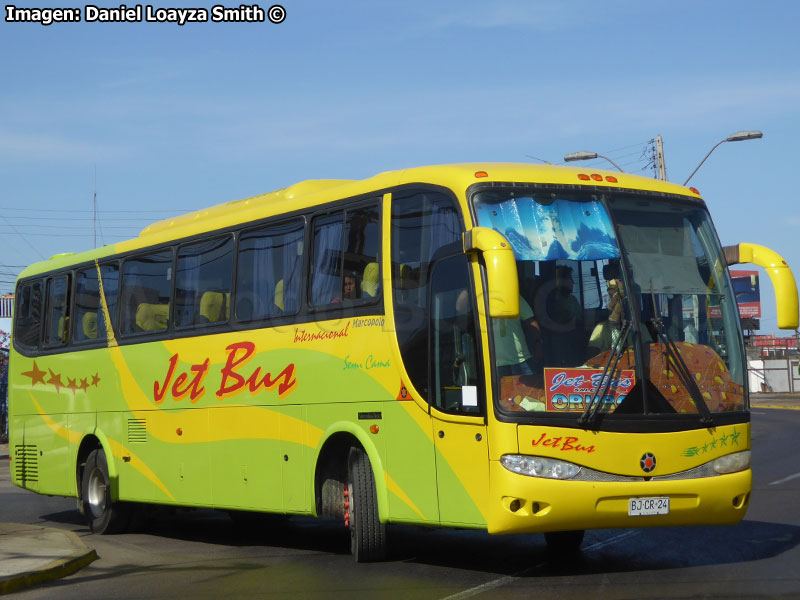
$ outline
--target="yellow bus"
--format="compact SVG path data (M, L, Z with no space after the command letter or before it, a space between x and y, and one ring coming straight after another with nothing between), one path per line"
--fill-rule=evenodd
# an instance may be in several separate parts
M797 327L797 289L788 265L768 249L746 243L723 251L698 190L622 173L520 164L465 164L392 171L362 181L315 180L155 223L133 240L79 254L59 255L25 269L17 282L10 368L10 452L13 483L41 494L73 496L95 533L123 532L135 512L150 504L336 518L351 530L351 549L358 561L381 560L387 553L387 523L482 529L492 533L544 533L547 544L558 549L579 547L585 529L736 523L744 517L751 491L749 407L743 337L727 264L750 262L764 266L776 285L779 327Z

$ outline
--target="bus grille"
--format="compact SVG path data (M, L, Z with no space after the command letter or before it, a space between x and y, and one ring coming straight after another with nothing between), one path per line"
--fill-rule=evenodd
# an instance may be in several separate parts
M17 480L22 482L23 486L26 482L38 483L38 456L39 454L37 445L16 445L14 451L15 476Z
M147 426L146 419L128 419L128 443L145 443L147 440Z

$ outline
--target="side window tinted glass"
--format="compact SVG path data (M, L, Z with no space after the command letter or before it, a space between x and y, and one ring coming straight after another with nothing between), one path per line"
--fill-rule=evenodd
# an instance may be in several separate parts
M45 339L45 343L49 345L60 345L66 343L68 327L67 299L68 289L68 277L66 276L51 278L47 283L47 321Z
M428 394L428 313L427 307L431 270L431 259L439 248L460 239L463 228L459 212L453 200L441 193L435 192L421 192L402 197L394 197L392 201L391 234L392 290L394 302L395 324L399 345L406 369L415 388L427 398Z
M344 225L344 213L339 213L335 215L314 219L313 232L313 259L311 285L311 304L317 306L340 302L342 298L342 245Z
M225 322L229 319L233 264L233 237L227 237L204 241L183 246L179 249L177 259L177 274L175 296L175 323L177 327L202 326Z
M346 211L345 218L346 223L343 278L341 298L347 300L360 299L369 299L378 297L380 290L380 241L381 237L380 218L380 212L377 206L368 206Z
M119 266L117 262L101 266L102 288L107 304L112 326L114 331L118 331L118 318L119 312L118 308L119 290Z
M172 250L167 250L126 260L123 266L121 320L121 330L122 334L142 332L164 331L167 327L169 316L172 269Z
M41 338L42 316L42 283L38 281L25 284L18 289L17 304L14 314L15 329L14 334L14 340L17 344L28 347L37 347Z
M78 342L101 340L107 338L107 324L103 309L101 298L100 284L97 267L91 267L80 271L76 274L76 286L73 307L73 341ZM116 263L100 266L100 274L108 308L108 314L114 324L116 320L116 304L118 285L118 267Z
M380 292L380 246L381 242L380 213L377 204L346 209L331 216L319 217L314 220L311 289L311 304L315 306L368 301L378 297Z
M453 256L436 262L431 279L431 295L430 318L432 370L433 381L431 403L442 411L463 414L480 414L483 406L483 388L480 384L480 372L474 310L474 301L467 257L462 254Z
M242 321L247 321L295 314L299 311L302 276L304 219L296 219L291 221L243 233L239 242L236 296L236 317Z

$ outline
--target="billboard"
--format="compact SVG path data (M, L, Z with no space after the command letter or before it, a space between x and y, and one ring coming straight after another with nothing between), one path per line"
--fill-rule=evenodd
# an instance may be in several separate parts
M732 279L734 293L738 304L740 317L744 319L757 319L761 318L761 310L759 280L759 273L756 271L737 271L731 270L730 275Z

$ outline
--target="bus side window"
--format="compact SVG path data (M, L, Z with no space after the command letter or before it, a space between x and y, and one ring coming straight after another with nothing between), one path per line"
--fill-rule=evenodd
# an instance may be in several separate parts
M170 302L172 270L172 249L147 255L134 257L126 260L123 266L121 299L122 297L121 333L152 332L167 330Z
M431 346L430 350L433 384L432 405L445 412L467 414L480 414L484 404L480 384L478 354L474 310L474 301L467 256L457 255L437 262L432 274L430 313Z
M65 344L68 337L68 328L69 324L68 311L68 285L69 277L65 275L49 279L47 283L47 318L46 325L45 344L52 346Z
M185 245L179 248L177 258L174 319L177 327L198 327L227 322L230 312L229 308L232 285L233 259L233 237L229 236Z
M303 217L242 233L239 240L236 291L236 318L240 321L249 321L295 314L299 311L302 279L303 245L305 222Z
M427 191L412 192L392 197L391 235L392 291L394 303L394 320L398 343L405 368L414 387L426 401L430 401L428 386L429 355L428 340L428 293L431 280L431 260L439 248L459 240L463 229L460 213L453 200L443 193Z
M342 280L342 261L341 252L343 235L344 217L343 212L336 215L316 218L313 227L313 245L311 287L311 304L317 306L330 304L341 300Z
M380 240L380 213L377 203L348 209L334 214L314 218L311 290L311 304L315 306L370 300L378 295ZM369 277L364 288L365 276Z
M33 348L37 347L41 339L42 297L42 281L35 281L22 285L18 293L17 307L14 314L15 327L14 332L14 342L22 346Z
M76 287L73 305L72 335L75 342L89 341L104 337L104 334L100 334L100 327L103 322L97 271L94 266L77 272L76 277Z
M344 289L342 298L347 300L376 298L379 294L380 274L380 265L379 261L381 230L380 225L380 212L377 205L373 205L346 210L346 219L345 244L343 259L345 275L353 278L353 290Z
M107 335L107 324L100 291L100 284L97 267L93 266L76 272L76 287L72 307L72 339L76 342L85 342L105 339ZM116 263L101 265L100 270L109 318L112 323L116 323L116 302L118 283L118 267Z

